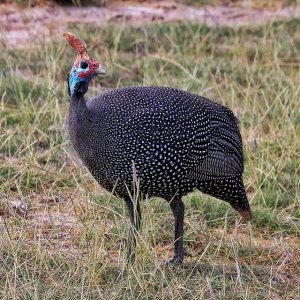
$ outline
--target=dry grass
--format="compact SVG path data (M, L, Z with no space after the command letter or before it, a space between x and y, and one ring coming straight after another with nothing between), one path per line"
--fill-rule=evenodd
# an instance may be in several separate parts
M183 266L172 268L164 266L164 261L172 255L173 221L168 205L157 198L143 203L143 226L138 238L137 261L132 266L125 263L124 249L129 224L123 202L100 189L77 158L69 144L65 124L68 107L65 78L73 62L74 53L61 40L32 49L12 50L4 44L0 56L0 154L0 279L0 299L297 299L300 295L300 245L299 238L300 204L299 196L300 184L300 125L299 101L300 97L300 28L299 19L286 22L271 23L261 27L233 29L224 28L214 29L199 25L187 24L151 25L136 29L125 25L100 28L82 25L70 29L87 41L94 57L100 58L110 71L109 76L102 80L96 79L91 86L90 95L106 89L130 85L163 85L174 86L213 98L231 108L240 118L246 157L245 180L254 216L252 224L244 224L235 212L225 203L199 193L192 194L185 198L186 208L185 243L190 254Z

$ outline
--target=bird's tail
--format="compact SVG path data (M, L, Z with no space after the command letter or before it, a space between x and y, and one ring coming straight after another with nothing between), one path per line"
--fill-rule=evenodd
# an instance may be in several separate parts
M233 195L230 199L226 200L235 210L237 210L244 219L249 221L252 219L252 215L249 203L244 186L243 182L241 177L235 179L235 183L234 183L236 187L235 189L235 193Z
M250 221L252 218L252 213L250 207L249 202L246 195L245 190L243 193L237 201L234 198L234 201L228 201L231 206L240 213L241 216L246 220Z
M252 220L252 215L249 203L241 176L233 178L226 178L214 180L204 182L199 182L198 187L199 190L205 193L227 202L236 210L240 213L243 218L247 220Z

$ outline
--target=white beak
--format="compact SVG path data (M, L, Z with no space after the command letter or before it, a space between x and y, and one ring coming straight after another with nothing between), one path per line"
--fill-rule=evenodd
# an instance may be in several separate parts
M106 68L102 65L100 65L98 69L95 70L95 74L100 75L105 75L106 73Z

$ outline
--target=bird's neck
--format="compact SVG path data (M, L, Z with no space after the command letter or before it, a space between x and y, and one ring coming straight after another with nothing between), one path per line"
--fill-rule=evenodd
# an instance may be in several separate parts
M76 91L71 95L70 100L70 111L78 117L80 118L84 116L88 111L87 105L83 93L81 93L77 91Z
M88 107L83 95L73 94L70 100L70 106L69 110L68 127L69 135L73 148L78 152L79 156L86 166L90 169L90 163L93 162L93 157L94 153L93 142L95 142L95 116L93 111ZM101 137L101 123L97 121L97 127L100 131L97 131L97 137L100 141ZM106 146L105 143L99 143L97 146L97 151L102 151L102 145Z
M71 97L70 101L69 116L69 121L68 119L69 127L69 133L70 131L71 138L77 136L76 141L78 138L78 134L82 134L85 130L87 130L90 125L89 118L89 110L87 106L86 100L84 98L83 94L75 92ZM81 136L80 139L84 139L84 136Z

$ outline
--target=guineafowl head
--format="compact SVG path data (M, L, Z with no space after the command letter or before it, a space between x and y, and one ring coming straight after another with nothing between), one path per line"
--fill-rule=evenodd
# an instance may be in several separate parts
M102 65L88 54L86 47L82 41L77 37L73 34L69 32L65 32L63 35L64 37L75 50L77 53L77 57L74 63L70 72L68 80L69 88L69 95L72 96L76 93L84 94L87 92L89 84L92 78L99 74L105 75L106 71L105 67Z

